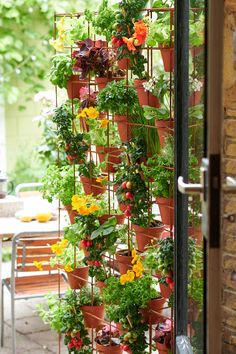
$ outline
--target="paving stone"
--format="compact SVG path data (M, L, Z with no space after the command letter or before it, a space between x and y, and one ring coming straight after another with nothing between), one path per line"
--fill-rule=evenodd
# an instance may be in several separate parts
M46 331L49 329L49 326L43 323L43 322L38 316L35 316L31 317L27 317L19 319L16 320L16 331L22 334L27 334L35 332ZM5 322L10 326L11 324L10 320Z

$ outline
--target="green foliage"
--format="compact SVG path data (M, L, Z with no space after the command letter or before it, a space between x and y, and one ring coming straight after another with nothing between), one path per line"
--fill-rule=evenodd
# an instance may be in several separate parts
M173 46L173 40L174 42L173 34L174 28L172 28L172 32L171 33L170 26L170 12L166 12L163 14L159 14L159 17L155 20L151 22L150 23L149 27L149 31L146 42L148 46L152 46L151 47L159 45L166 46L168 47Z
M204 40L205 32L204 34L205 21L205 17L202 11L200 14L192 12L190 14L189 35L189 39L191 48L192 47L198 47L203 45L204 44Z
M88 119L86 123L88 124L89 128L88 134L84 134L84 138L87 144L92 144L98 146L107 146L108 144L108 140L110 146L114 146L121 145L121 142L120 137L118 131L117 125L112 123L112 122L108 124L108 126L103 128L101 125L101 121L96 119Z
M75 248L72 244L68 243L66 247L64 248L62 253L57 253L52 257L50 259L50 265L51 267L60 266L64 266L62 267L68 266L74 269L86 265L83 261L85 256L84 257L84 252L77 247Z
M79 296L78 302L80 306L98 306L103 304L103 299L100 292L99 288L95 287L92 288L88 286L86 287L82 287L80 291Z
M10 246L8 247L2 247L2 259L3 263L5 262L9 262L11 259L12 248Z
M74 62L74 58L73 60L70 55L60 54L56 54L56 55L52 57L52 65L50 70L49 75L50 82L54 85L59 87L60 88L66 88L67 86L67 82L70 77L73 73L72 67Z
M46 296L47 306L40 304L41 305L36 306L40 316L45 323L50 325L50 328L57 331L59 333L64 333L65 335L64 343L67 345L72 342L73 338L77 336L79 331L79 337L82 341L81 348L78 350L74 348L73 350L68 347L68 352L75 354L81 353L82 354L90 354L92 350L90 341L88 333L84 325L82 313L80 309L79 298L79 293L72 290L68 290L64 297L58 297L58 295L49 294Z
M82 164L78 165L78 172L80 176L83 176L89 178L95 178L101 175L101 169L106 167L106 163L105 161L102 163L95 165L95 164L91 159L90 161L86 161ZM102 184L104 183L103 181Z
M136 115L140 113L140 106L139 106L137 94L135 89L131 87L127 87L124 79L120 81L113 81L107 84L105 88L98 93L97 97L97 101L98 105L97 107L100 112L106 112L115 113L118 115L125 115L127 114L132 115Z
M74 170L72 166L65 166L61 168L55 165L48 168L45 174L42 179L43 186L40 188L44 198L48 200L48 202L52 202L53 198L57 198L61 201L63 205L71 205L71 199L74 194L81 194L81 185L77 183L75 185L74 176Z
M114 10L110 7L108 5L108 0L103 0L100 6L99 7L97 16L94 16L94 15L91 11L87 10L85 12L86 17L89 22L91 22L96 34L99 35L105 36L107 41L110 41L112 36L113 26L113 25L115 21L115 14Z

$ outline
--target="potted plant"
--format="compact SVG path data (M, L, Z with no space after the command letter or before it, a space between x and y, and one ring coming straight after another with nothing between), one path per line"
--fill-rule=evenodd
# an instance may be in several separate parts
M106 85L108 81L109 73L112 65L115 58L113 52L103 47L104 42L100 41L95 42L89 38L83 41L78 41L76 42L80 50L74 50L73 55L77 61L77 66L80 73L81 78L84 79L90 74L95 75L95 80L98 86L99 90L103 89Z
M111 323L105 326L100 330L97 333L95 339L96 345L96 349L99 354L104 354L102 353L111 354L122 354L122 350L120 344L120 333L115 323L111 321Z
M200 104L203 92L203 82L199 80L198 79L196 76L191 75L189 78L189 105L192 106L198 105Z
M138 116L141 114L136 92L133 87L127 87L126 82L123 80L117 82L115 81L111 82L107 85L105 89L100 92L97 97L98 109L101 112L109 112L114 115L114 120L117 124L120 136L122 142L128 141L131 137L131 132L132 128L128 123L134 122L134 120L138 120Z
M98 12L96 16L91 11L87 10L85 12L86 18L92 25L96 34L99 35L105 36L105 37L108 43L110 41L112 37L113 25L115 21L115 12L112 7L113 6L108 6L108 0L103 0L100 6L99 7Z
M205 18L203 12L199 14L191 10L190 14L189 35L189 39L191 51L191 53L193 57L197 56L203 52L203 48L205 36Z
M67 103L61 105L54 110L53 121L57 126L58 144L64 148L67 155L68 160L70 164L80 163L84 161L86 157L86 151L88 150L88 146L85 142L83 133L78 133L76 127L75 121L75 117L71 111L71 107L69 107L69 102L65 102Z
M67 275L69 285L70 285L71 289L78 289L87 284L89 267L84 263L84 256L85 258L84 252L75 245L70 244L67 239L62 239L64 240L59 241L51 246L54 256L50 258L50 263L51 267L55 268L56 267L63 268ZM68 232L72 233L75 225L69 225L65 230L65 236Z
M158 353L161 354L168 354L172 346L171 344L172 342L173 328L172 321L168 319L164 320L166 321L160 322L158 323L155 329L155 335L153 338L153 339L156 344L156 348L158 349Z
M78 98L80 97L79 92L80 88L86 84L86 80L80 80L79 76L73 74L73 70L76 60L69 55L63 54L56 54L52 59L52 66L50 70L49 75L50 82L54 85L58 86L60 88L67 88L68 98L71 99Z
M174 43L173 38L174 32L174 28L173 23L171 27L171 17L173 20L173 12L170 8L170 11L166 11L165 13L159 15L158 19L154 20L149 23L149 30L146 41L147 45L152 47L157 45L157 43L161 53L165 72L172 72L174 68Z
M79 165L78 169L79 177L80 175L80 180L83 185L83 187L85 194L92 194L95 196L102 194L106 192L106 186L108 182L108 177L101 174L101 168L105 168L105 164L104 163L97 166L95 164L92 160L88 161L87 161L83 164Z
M100 293L99 289L93 286L94 287L85 287L81 288L79 295L79 302L80 308L82 312L83 313L85 326L88 328L96 328L103 322L104 318L104 310L103 299Z
M144 8L147 1L143 0L136 1L132 0L131 2L121 1L119 4L119 8L116 13L116 22L114 25L115 31L114 29L112 40L112 44L117 48L118 56L118 64L121 69L127 69L132 68L134 75L138 76L144 72L144 65L146 61L145 57L141 53L141 47L145 40L147 32L147 27L141 19L141 10Z
M67 348L69 353L73 353L76 354L80 353L85 354L90 354L92 350L92 346L90 340L89 335L84 325L83 315L82 314L79 303L79 293L72 290L68 290L64 297L60 296L51 294L46 295L47 307L43 304L38 305L37 308L40 316L45 323L50 325L51 329L56 331L59 333L64 334L64 343Z
M72 210L71 203L71 199L74 193L81 194L82 192L81 187L79 183L75 183L74 174L74 170L72 166L65 166L60 168L56 165L53 165L47 168L46 174L42 178L42 187L39 189L42 193L44 199L46 199L50 204L54 198L59 199L66 209L70 218L71 223L75 222L74 221L75 212Z

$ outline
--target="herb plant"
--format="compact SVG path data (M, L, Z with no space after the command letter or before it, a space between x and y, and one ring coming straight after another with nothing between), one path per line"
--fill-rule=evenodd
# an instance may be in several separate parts
M103 304L103 299L100 293L100 291L97 287L93 287L93 291L90 286L85 286L80 289L78 302L80 306L98 306Z
M52 65L50 70L49 75L50 82L54 85L58 86L60 88L66 88L67 86L67 82L70 77L73 73L73 69L72 69L74 62L70 55L61 54L57 54L53 56L52 61Z

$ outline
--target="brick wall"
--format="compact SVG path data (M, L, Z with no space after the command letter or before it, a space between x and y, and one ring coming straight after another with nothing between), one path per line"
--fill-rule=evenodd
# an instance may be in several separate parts
M222 154L223 162L223 181L228 176L236 177L236 0L225 0L225 14L224 37L224 111L223 148ZM222 262L223 266L222 289L222 353L228 354L232 353L236 354L236 223L231 223L222 217ZM236 213L236 195L223 195L222 202L222 214L227 214Z

